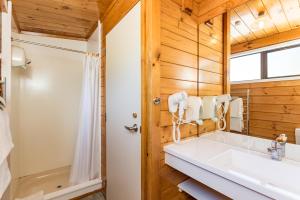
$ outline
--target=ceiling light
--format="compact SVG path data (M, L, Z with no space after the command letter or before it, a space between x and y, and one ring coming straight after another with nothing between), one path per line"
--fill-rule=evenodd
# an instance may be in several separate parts
M266 18L265 11L261 11L258 13L258 17L252 25L251 24L252 29L257 30L263 29L265 26L267 18L266 20Z
M236 20L238 21L235 21L234 25L235 23L235 26L237 26L241 25L241 21L240 20Z
M218 42L216 37L215 34L211 33L210 36L211 40L210 38L210 41L212 44L217 44L217 42Z

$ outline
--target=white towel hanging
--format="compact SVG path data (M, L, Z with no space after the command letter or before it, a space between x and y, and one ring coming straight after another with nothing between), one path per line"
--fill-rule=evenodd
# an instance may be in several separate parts
M7 161L6 160L1 164L0 165L0 200L7 189L11 181L11 175L9 170Z
M243 119L243 111L244 113L243 104L243 99L241 98L236 98L238 99L234 99L230 104L231 111L230 112L231 117L239 118Z
M200 110L202 106L202 101L200 97L194 96L189 96L187 101L186 118L186 122L190 123L190 122L199 120L200 118Z
M2 111L0 110L0 149L0 164L2 164L7 158L14 145L13 145L11 133L10 129L9 118L8 114L6 111ZM1 173L0 175L1 177Z

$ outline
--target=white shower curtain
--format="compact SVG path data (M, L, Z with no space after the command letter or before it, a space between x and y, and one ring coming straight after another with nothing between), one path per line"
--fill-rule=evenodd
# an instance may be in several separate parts
M80 114L79 129L78 133L74 159L71 171L70 182L73 185L79 184L87 181L95 179L100 177L100 147L101 143L100 122L100 76L99 71L100 63L100 59L101 58L89 55L86 55L84 60L83 81Z

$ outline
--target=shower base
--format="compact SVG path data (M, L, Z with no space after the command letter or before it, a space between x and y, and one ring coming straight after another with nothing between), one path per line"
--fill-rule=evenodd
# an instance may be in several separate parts
M23 198L38 192L43 191L45 195L46 194L58 191L65 188L69 186L70 167L62 167L64 168L60 168L43 172L23 177L19 178L17 185L16 197L19 198Z
M44 198L46 200L64 200L69 199L83 195L87 193L95 191L101 189L102 185L100 179L93 180L88 182L73 186L69 184L70 167L65 167L56 169L20 178L19 179L17 185L15 198L23 198L39 192L43 191L45 195Z

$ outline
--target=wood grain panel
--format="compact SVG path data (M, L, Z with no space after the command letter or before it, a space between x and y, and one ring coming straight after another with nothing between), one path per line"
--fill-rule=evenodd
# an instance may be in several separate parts
M170 94L168 95L178 92L185 91L190 95L196 96L197 94L197 82L188 81L172 79L170 78L161 78L161 84L160 91L161 89L161 94Z
M250 106L250 110L256 112L262 111L272 113L292 114L299 114L300 116L300 105L283 105L265 104L251 104Z
M219 74L212 72L207 71L199 70L199 82L204 83L214 84L218 85L222 85L223 83L223 76Z
M207 71L214 72L220 74L224 73L223 72L223 65L214 61L209 60L201 57L198 58L199 65L199 69L204 70L202 71Z
M212 28L203 24L197 25L193 18L181 12L180 7L180 3L176 0L161 0L161 32L160 79L161 106L160 107L160 141L161 145L160 154L160 168L161 200L178 199L190 199L189 195L184 195L178 192L177 184L189 178L179 172L165 165L164 160L163 146L173 142L172 135L172 117L168 110L168 98L171 94L182 91L186 91L190 95L197 96L202 95L215 95L222 94L223 90L223 32L223 20L221 15L212 20L214 23ZM215 123L207 119L203 126L181 125L181 138L183 139L196 136L204 132L215 130ZM218 43L211 43L211 36L212 30L216 38Z
M51 1L37 0L13 0L13 9L15 21L21 32L25 31L28 32L34 32L53 35L77 38L80 39L87 39L92 33L95 29L95 25L100 17L103 17L104 13L108 6L113 0L109 0L104 2L100 2L87 0L55 0Z
M210 27L208 26L203 23L202 23L200 24L199 25L199 35L203 33L204 33L209 36L212 32L213 33L215 38L220 42L222 43L223 39L223 34L222 30L217 29L214 24L212 27Z
M295 129L300 127L300 80L292 80L288 81L283 81L263 82L259 83L237 84L232 84L232 91L236 94L241 93L246 89L250 88L250 131L250 135L270 139L274 139L274 134L280 133L284 133L288 134L289 142L295 143Z
M223 63L223 55L222 53L208 47L199 43L199 56L206 59L220 63Z
M201 23L221 15L234 8L242 4L247 2L249 0L214 0L216 1L208 0L201 0L199 3L199 16L198 21Z
M161 62L161 78L168 78L180 80L195 82L197 82L197 69L195 68L187 67L169 63L163 62Z
M233 46L237 45L241 49L239 51L240 53L242 49L246 52L247 48L241 48L241 46L247 46L248 50L266 46L279 43L284 41L285 36L289 32L299 28L300 24L300 9L298 0L250 0L232 10L231 14L232 16L232 22L233 30L231 35L233 40L232 41ZM264 23L264 27L259 27L257 26L259 18L259 12L264 11L263 19ZM281 33L285 33L280 41L278 41L279 36L281 36ZM276 39L271 37L276 36ZM235 49L233 52L237 52Z
M181 5L181 0L180 1L174 0L165 0L161 2L161 12L178 20L179 20L179 23L184 23L196 29L197 29L197 21L196 21L188 15L183 12L182 13L182 8L178 5Z
M223 40L219 40L219 41L215 43L211 42L211 36L207 34L204 32L199 31L199 43L204 44L202 45L206 45L210 48L222 53L223 52L222 41ZM217 37L216 39L218 39Z
M161 61L167 62L179 65L186 66L190 67L197 68L198 63L197 62L197 55L194 55L177 49L163 45L161 47Z
M269 46L294 40L299 39L300 39L300 28L297 28L295 29L279 33L274 34L267 37L256 39L248 42L244 42L237 44L233 44L232 47L232 53L237 53L251 50Z
M161 27L166 29L181 36L192 40L196 42L197 42L197 28L191 26L185 23L179 19L172 17L162 12Z
M249 132L251 136L253 136L268 139L273 139L277 136L274 136L283 133L283 131L279 130L275 130L262 128L250 127L250 128ZM291 143L295 143L295 136L293 132L284 131L285 135L286 133L288 137L288 142Z
M1 0L1 5L0 9L2 9L0 11L3 12L7 12L8 4L7 5L7 0Z
M251 103L256 104L280 104L278 105L287 104L300 104L300 96L251 96L250 99Z
M197 50L198 52L197 46L197 42L195 42L191 40L176 34L172 32L165 29L162 29L161 34L161 43L166 46L181 50L182 51L195 55L197 55Z
M160 133L161 135L161 143L163 143L164 144L173 142L172 135L172 126L162 126L161 129ZM183 136L182 134L182 138L185 138L194 136L198 134L198 131L197 126L189 125L183 125L181 131L182 129Z

